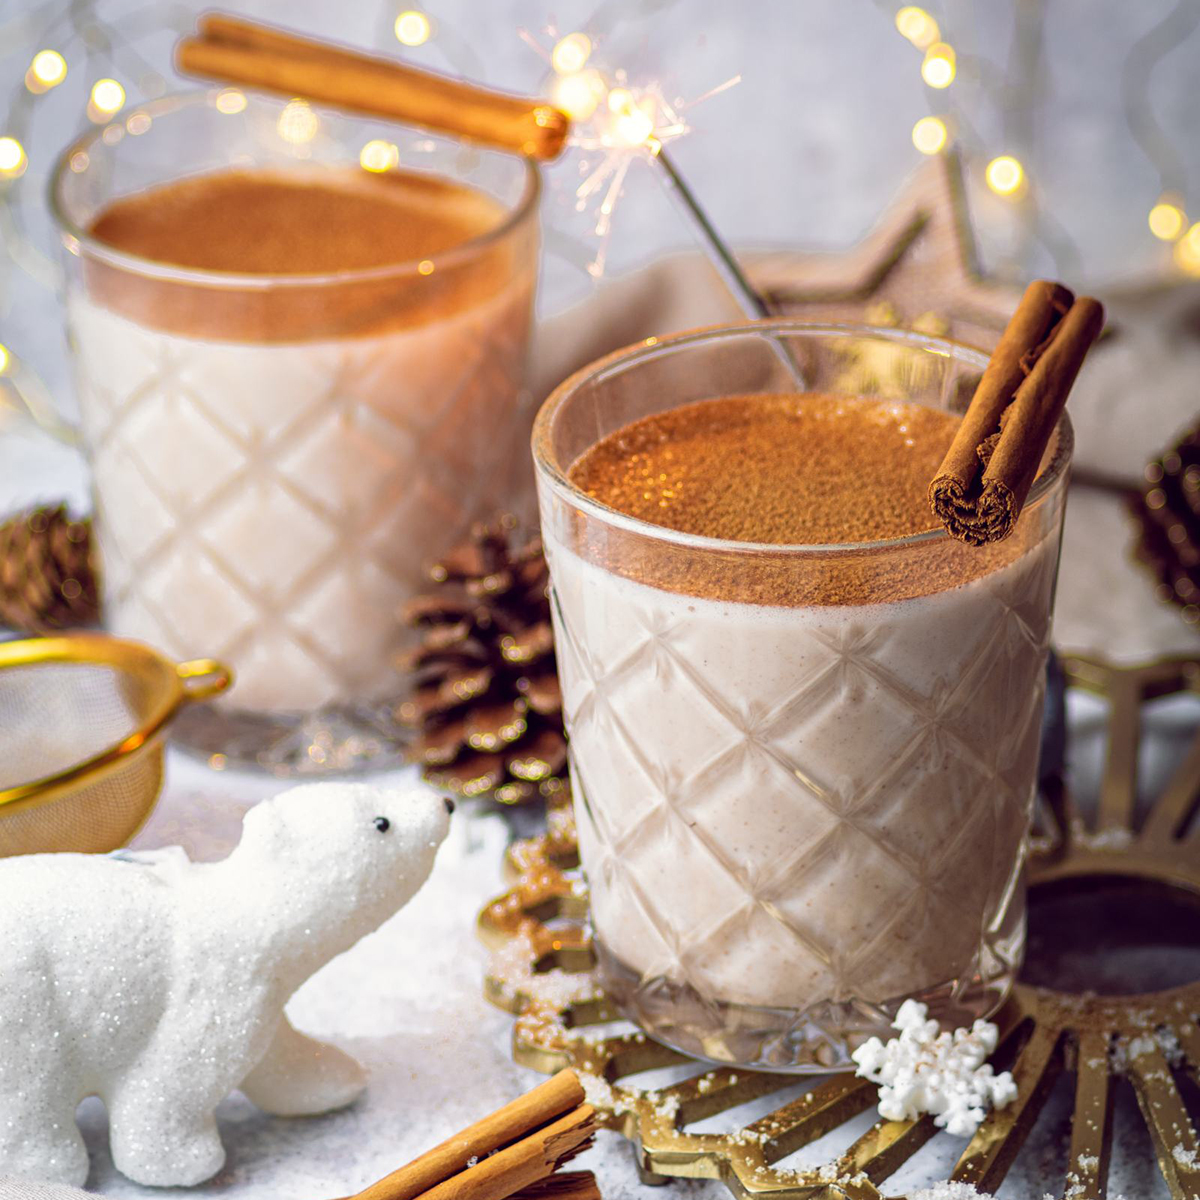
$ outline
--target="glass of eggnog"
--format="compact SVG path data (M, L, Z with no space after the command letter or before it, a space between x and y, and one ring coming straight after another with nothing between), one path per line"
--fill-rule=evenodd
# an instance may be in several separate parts
M983 548L952 540L933 517L926 494L988 357L973 348L900 330L774 320L654 339L614 354L569 378L542 406L533 440L583 871L590 889L595 948L608 994L651 1035L698 1058L768 1070L837 1070L865 1037L886 1032L901 1001L915 997L951 1029L993 1012L1009 992L1024 949L1024 866L1035 785L1049 629L1072 437L1064 416L1013 535Z
M435 136L226 88L147 104L90 133L64 151L50 194L66 252L68 322L77 375L83 439L92 471L106 623L113 632L151 643L172 657L216 656L233 667L237 679L221 709L179 729L183 742L229 759L257 761L277 771L340 769L398 754L392 707L404 685L394 662L405 638L398 609L424 582L423 567L498 508L533 510L533 483L525 452L533 413L523 383L537 265L539 175L529 161Z

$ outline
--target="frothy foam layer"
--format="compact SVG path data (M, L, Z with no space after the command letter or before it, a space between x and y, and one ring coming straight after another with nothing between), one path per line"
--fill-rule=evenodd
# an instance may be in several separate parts
M952 440L960 418L949 413L919 405L821 394L732 396L696 402L639 420L607 436L580 458L571 471L572 481L593 498L641 520L694 535L779 545L860 543L907 536L938 527L927 500L927 488Z

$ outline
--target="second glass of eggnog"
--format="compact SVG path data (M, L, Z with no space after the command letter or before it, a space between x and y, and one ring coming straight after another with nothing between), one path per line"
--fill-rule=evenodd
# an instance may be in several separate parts
M397 754L389 713L404 685L395 660L407 634L399 617L403 603L426 584L425 566L498 509L532 507L533 485L525 454L533 412L523 383L537 267L539 176L523 158L393 126L225 88L138 106L74 143L63 156L50 193L67 253L67 300L85 445L92 469L106 622L115 633L148 641L174 658L216 656L234 669L235 685L219 707L179 725L181 738L210 753L258 762L276 771L339 769Z
M590 890L595 946L608 993L654 1037L701 1058L770 1070L840 1069L865 1036L883 1034L902 1001L915 997L950 1028L994 1012L1009 992L1024 949L1024 865L1036 776L1046 654L1072 434L1063 418L1014 534L982 549L951 540L930 512L926 492L988 358L981 351L903 331L777 320L652 340L604 359L565 382L544 405L534 429L534 445L581 854Z

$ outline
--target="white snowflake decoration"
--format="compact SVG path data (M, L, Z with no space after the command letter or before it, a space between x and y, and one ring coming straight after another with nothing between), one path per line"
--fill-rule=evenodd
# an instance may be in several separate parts
M858 1067L856 1074L879 1084L878 1110L888 1120L913 1120L925 1113L934 1114L935 1124L955 1136L972 1137L989 1108L1003 1109L1017 1097L1017 1087L1010 1072L995 1073L986 1061L998 1044L998 1028L990 1022L977 1019L972 1027L941 1033L938 1021L927 1018L927 1006L908 999L902 1004L892 1025L900 1033L885 1044L877 1036L870 1039L851 1055Z

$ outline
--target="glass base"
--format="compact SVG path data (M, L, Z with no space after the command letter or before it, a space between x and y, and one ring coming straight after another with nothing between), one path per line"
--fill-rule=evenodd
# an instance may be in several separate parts
M1011 991L1022 956L1024 929L1020 931L1019 944L1006 944L1000 952L988 952L980 969L967 978L945 982L910 996L878 1004L857 1000L819 1003L802 1009L733 1004L701 996L693 987L659 978L645 979L612 955L598 938L593 940L604 990L622 1014L637 1023L647 1035L677 1052L721 1066L736 1066L757 1071L787 1073L832 1073L856 1069L850 1054L872 1035L885 1041L895 1035L891 1023L903 1000L910 998L928 1005L929 1015L947 1030L971 1025L976 1019L989 1017L999 1009Z
M196 706L182 711L172 726L172 744L208 759L213 766L241 766L261 769L282 777L311 777L389 769L403 764L411 732L395 723L392 717L394 701L372 705L332 707L315 713L269 714L210 706Z

